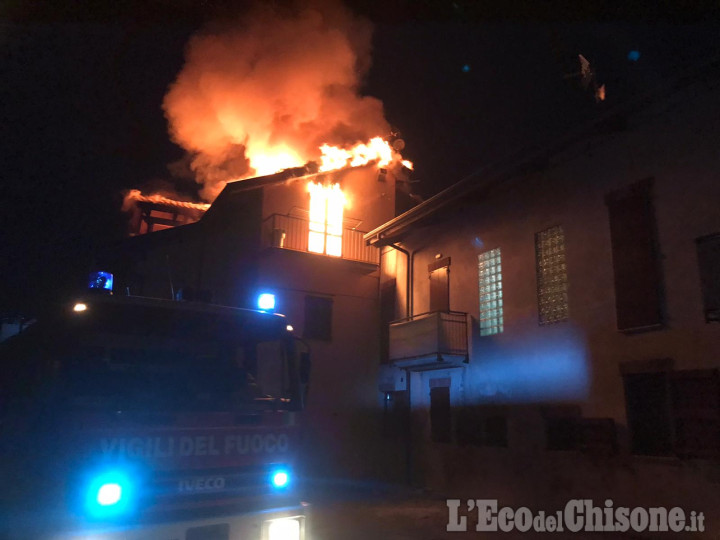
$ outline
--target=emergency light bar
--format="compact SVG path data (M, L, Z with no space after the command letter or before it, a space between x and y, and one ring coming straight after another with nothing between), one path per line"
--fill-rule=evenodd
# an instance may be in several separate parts
M275 299L275 295L270 293L263 293L258 296L257 303L258 309L265 311L271 311L275 309L276 302Z
M91 273L89 277L88 288L95 290L103 290L112 293L113 287L113 274L108 272L100 271Z

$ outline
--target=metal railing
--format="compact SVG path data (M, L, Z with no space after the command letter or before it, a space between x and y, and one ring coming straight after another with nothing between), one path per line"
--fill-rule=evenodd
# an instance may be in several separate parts
M451 311L434 311L420 314L391 322L389 330L389 361L424 357L434 355L468 356L468 339L467 314L463 312Z
M273 247L303 252L308 252L309 221L301 218L278 214L274 214L265 219L262 230L264 247ZM342 259L357 261L379 265L379 249L365 244L363 238L364 232L354 229L344 228L342 238Z

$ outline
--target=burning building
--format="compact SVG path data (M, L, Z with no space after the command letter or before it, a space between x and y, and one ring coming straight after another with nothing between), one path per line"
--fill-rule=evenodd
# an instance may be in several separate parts
M365 244L363 234L395 217L397 204L405 195L401 189L396 197L397 185L407 179L408 169L398 161L384 169L375 162L326 172L307 167L294 168L266 176L228 183L211 205L175 203L165 198L134 195L141 213L139 232L100 256L97 263L114 271L116 294L128 294L256 308L256 300L261 293L274 295L275 310L286 315L296 334L310 343L313 355L313 386L307 407L313 429L309 460L323 465L327 473L369 475L378 476L378 461L365 459L365 453L378 433L378 412L374 409L377 360L379 354L377 305L379 249ZM179 217L160 217L162 212Z
M180 201L158 194L128 193L124 207L131 212L131 238L98 257L98 263L114 271L116 292L254 308L259 293L274 299L274 309L286 315L297 333L312 346L315 363L308 413L315 416L311 459L328 471L372 474L378 463L364 458L359 448L366 448L375 429L374 384L379 352L377 306L379 249L365 244L362 236L414 204L408 188L412 164L400 155L405 143L389 127L380 100L360 94L361 81L370 64L371 27L334 2L308 3L284 9L261 6L240 21L210 25L192 38L186 50L186 63L164 97L163 107L172 139L187 152L185 158L171 168L192 175L199 185L199 202Z

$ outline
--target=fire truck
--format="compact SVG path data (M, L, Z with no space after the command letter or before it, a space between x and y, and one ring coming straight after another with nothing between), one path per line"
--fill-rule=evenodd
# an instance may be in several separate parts
M0 538L207 540L304 540L308 507L298 499L296 457L301 435L300 419L309 380L309 349L293 332L285 317L266 310L254 310L108 294L87 294L2 344L0 351L0 476Z

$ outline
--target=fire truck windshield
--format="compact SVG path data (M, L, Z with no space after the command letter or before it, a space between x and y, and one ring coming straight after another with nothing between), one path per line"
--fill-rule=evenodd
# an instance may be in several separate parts
M226 308L187 306L174 302L127 302L89 302L86 312L69 314L55 323L43 340L37 340L45 365L51 364L56 383L53 392L59 406L82 410L111 411L129 410L175 412L214 411L231 412L273 410L297 408L299 380L293 340L286 328L287 324L283 317L270 314Z

